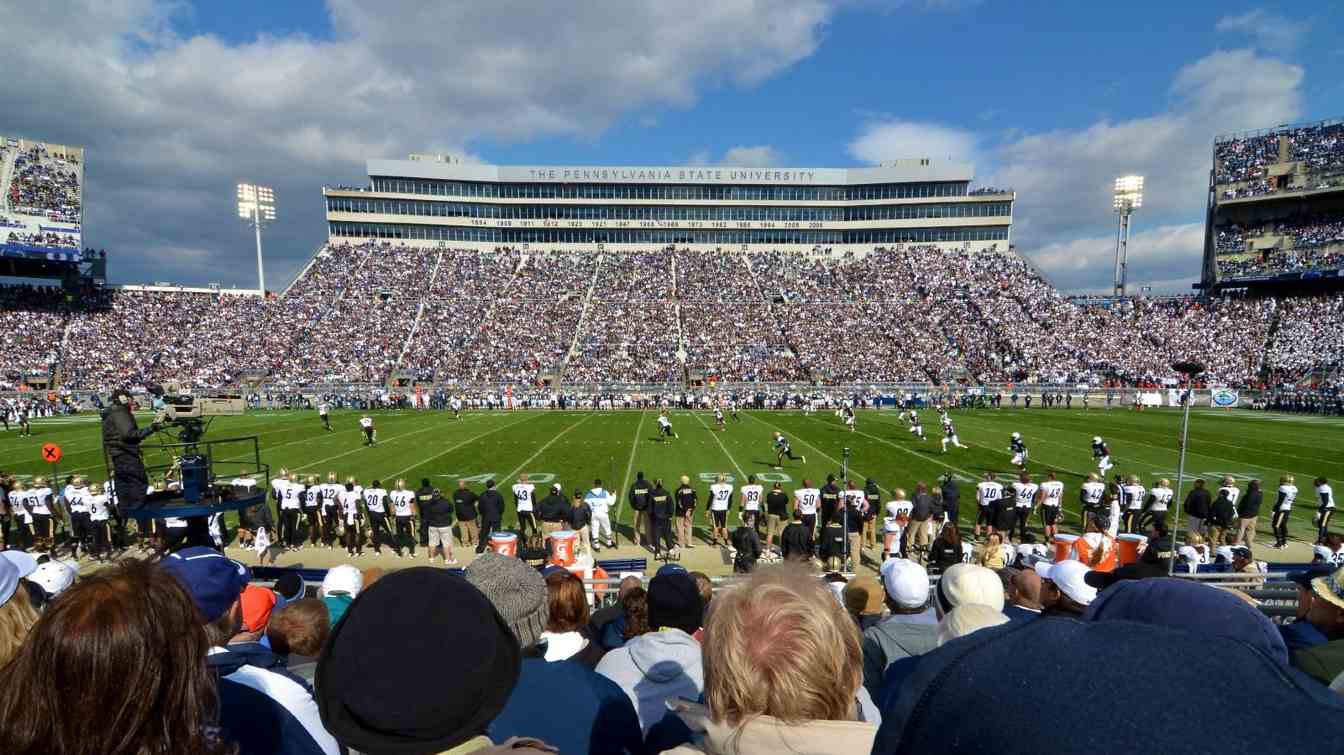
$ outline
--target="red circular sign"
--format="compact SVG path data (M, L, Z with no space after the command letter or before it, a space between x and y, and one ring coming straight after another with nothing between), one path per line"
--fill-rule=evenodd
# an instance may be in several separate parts
M62 457L62 450L58 445L51 443L45 443L42 447L42 457L43 461L53 464L59 462Z

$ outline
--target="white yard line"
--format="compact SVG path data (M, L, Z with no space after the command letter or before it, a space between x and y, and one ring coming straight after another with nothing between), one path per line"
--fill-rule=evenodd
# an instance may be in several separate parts
M361 444L355 448L355 449L296 467L291 470L295 472L317 466L330 461L341 458L364 451L367 447ZM438 423L431 423L429 426L418 430L396 436L385 441L378 441L389 443L412 436L442 428Z
M621 489L617 493L618 499L615 516L612 521L619 523L621 512L630 483L630 475L633 469L633 464L642 434L642 426L648 410L641 410L630 452Z
M528 465L566 434L576 427L582 424L596 415L593 413L587 413L579 421L567 427L556 435L516 468L504 476L499 481L500 485L513 478L521 472Z
M740 475L739 479L743 481L738 484L746 484L747 474L734 458L718 436L697 413L692 412L693 415L702 426L709 432L730 462Z

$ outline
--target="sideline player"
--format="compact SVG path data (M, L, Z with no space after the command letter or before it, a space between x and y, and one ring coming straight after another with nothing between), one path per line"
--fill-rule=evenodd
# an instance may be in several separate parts
M1025 470L1019 474L1018 480L1012 483L1012 487L1014 495L1014 527L1010 528L1009 537L1012 533L1011 529L1016 529L1018 533L1018 542L1023 542L1026 538L1029 520L1034 508L1039 487ZM1004 538L1006 543L1008 538Z
M759 529L758 524L760 520L760 507L764 497L764 487L757 482L755 475L748 475L747 483L739 489L740 507L740 516L743 524L753 529Z
M381 481L373 480L371 487L363 490L364 507L369 517L369 529L370 541L376 555L381 555L381 549L384 544L392 545L390 531L388 527L386 503L389 493L381 487Z
M1110 458L1110 451L1108 446L1100 436L1094 436L1092 440L1092 454L1097 463L1099 473L1103 478L1113 465Z
M1003 485L995 480L994 472L984 472L984 481L977 484L976 497L978 508L976 522L974 528L974 537L979 538L981 534L981 525L985 525L989 534L995 533L994 524L996 520L997 509L1001 504L1003 493Z
M359 420L359 423L365 436L364 446L368 447L376 446L376 430L374 424L374 420L370 417L366 415Z
M1101 507L1106 491L1106 486L1097 473L1091 473L1081 487L1079 495L1082 509L1080 515L1082 520L1081 524L1085 530L1089 519L1097 520L1102 516ZM1105 529L1100 524L1098 520L1099 529Z
M657 420L659 427L659 434L658 438L660 442L668 442L672 439L678 437L674 430L665 410L659 412Z
M1169 505L1174 495L1168 479L1163 478L1158 481L1157 486L1149 490L1146 502L1146 509L1144 519L1151 522L1152 527L1164 531L1167 527L1167 514Z
M614 549L613 532L610 520L609 509L616 499L615 494L608 491L603 487L601 479L594 479L592 488L585 494L584 499L591 511L591 544L594 551L600 551L602 546Z
M1010 439L1010 450L1012 454L1012 458L1011 463L1021 469L1025 470L1029 456L1029 452L1019 432L1012 432Z
M330 432L333 431L330 421L329 412L329 406L325 400L320 400L316 407L320 418L326 431Z
M711 545L729 544L729 534L727 526L727 517L732 501L733 485L728 482L726 474L719 474L715 483L710 485L709 491L710 505L710 511L712 522L712 536Z
M518 530L523 542L528 542L530 532L532 536L541 537L541 531L534 513L534 507L535 485L530 482L528 474L522 473L511 489L515 502ZM596 546L597 538L593 537L592 542Z
M394 484L394 489L388 494L392 504L395 524L395 538L393 542L393 549L397 558L402 558L402 549L406 548L411 558L415 557L416 538L415 533L415 518L419 513L415 503L415 492L406 489L405 479L397 479Z
M1045 537L1048 542L1052 540L1057 533L1063 497L1064 486L1063 482L1058 481L1055 472L1047 472L1046 480L1040 483L1039 497Z
M1130 475L1120 488L1124 531L1131 534L1140 532L1143 506L1147 492L1137 475Z
M774 446L777 456L777 463L774 469L782 469L783 460L787 458L792 461L799 461L803 464L806 464L806 456L799 456L795 457L791 450L790 444L783 434L777 431L774 435Z
M1335 509L1335 502L1332 489L1326 477L1322 476L1312 481L1318 497L1318 511L1314 518L1318 531L1316 545L1323 544L1329 532L1328 528Z
M967 448L961 444L950 416L946 412L941 417L944 436L941 441L942 452L947 453L949 442L955 447L961 449Z

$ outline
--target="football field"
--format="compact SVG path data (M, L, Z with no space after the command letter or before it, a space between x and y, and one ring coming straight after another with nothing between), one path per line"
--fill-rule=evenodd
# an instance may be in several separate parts
M301 474L355 476L364 486L377 478L388 488L400 477L413 489L426 477L446 495L463 479L479 493L487 479L495 479L509 501L506 527L516 522L507 487L525 472L540 490L559 482L567 493L589 487L597 477L620 497L613 518L624 541L633 517L624 496L638 471L673 488L682 474L690 477L705 508L708 486L721 473L740 486L750 474L768 488L776 480L790 493L808 479L819 488L828 473L840 476L844 449L850 449L849 474L860 487L871 476L887 495L896 486L912 492L917 481L932 484L949 472L962 483L960 517L964 528L975 520L974 485L988 470L1005 482L1015 478L1008 449L1010 432L1021 432L1030 450L1030 470L1037 480L1052 469L1066 485L1064 531L1078 531L1078 486L1095 467L1090 450L1091 436L1101 435L1112 448L1113 473L1138 474L1148 487L1164 476L1176 484L1181 413L1171 408L1141 412L1118 408L1109 410L1017 409L952 411L963 448L941 453L936 411L922 411L927 439L918 441L894 411L860 410L852 433L832 413L742 412L718 432L711 412L671 411L677 439L659 443L655 411L474 411L455 421L451 414L431 411L376 412L378 445L364 448L355 412L333 412L333 432L324 431L315 412L263 411L215 419L205 440L256 435L272 476L283 467ZM1210 478L1262 479L1265 490L1257 557L1263 560L1303 560L1314 537L1312 478L1323 475L1344 493L1344 424L1337 419L1258 412L1197 409L1192 413L1186 475ZM105 480L99 421L91 415L35 421L31 439L0 432L0 469L24 479L54 471L40 456L44 442L61 446L60 475L78 474ZM1269 513L1280 474L1294 474L1301 492L1289 527L1295 546L1287 554L1269 550ZM777 469L771 435L782 431L806 462L787 461ZM281 555L280 562L324 563L328 559L297 554ZM707 515L697 515L697 535L708 536ZM226 459L242 445L228 445ZM621 549L621 555L636 555L632 547Z

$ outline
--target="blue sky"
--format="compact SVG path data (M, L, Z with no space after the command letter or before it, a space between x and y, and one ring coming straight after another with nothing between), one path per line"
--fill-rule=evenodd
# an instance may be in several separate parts
M973 159L980 181L1019 190L1015 241L1062 289L1097 290L1107 286L1112 222L1107 192L1115 174L1148 174L1150 202L1136 221L1131 278L1163 290L1186 290L1198 271L1205 177L1214 133L1344 115L1344 42L1329 30L1344 28L1344 7L1337 4L1134 3L1123 10L1089 3L908 2L797 0L727 0L693 11L673 3L601 0L580 4L360 2L353 0L181 4L142 0L42 4L20 18L14 31L47 43L0 49L0 67L34 74L0 82L6 109L0 131L89 146L86 241L110 249L113 280L248 283L249 234L230 217L231 185L242 178L275 184L282 208L268 248L268 280L288 280L323 238L320 185L361 181L364 158L449 149L503 164L676 164L724 161L765 165L848 166L908 155Z

